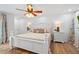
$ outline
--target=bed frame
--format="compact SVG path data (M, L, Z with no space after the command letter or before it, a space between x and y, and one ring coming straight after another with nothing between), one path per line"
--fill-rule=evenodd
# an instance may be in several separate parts
M50 53L50 48L51 36L47 36L47 34L43 41L38 41L30 39L27 39L22 37L18 37L14 36L10 37L10 47L12 48L17 47L27 50L37 53L43 54L47 54Z

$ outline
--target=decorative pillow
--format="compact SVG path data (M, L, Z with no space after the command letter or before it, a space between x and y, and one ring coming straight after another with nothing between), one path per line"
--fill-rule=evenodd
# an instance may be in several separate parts
M36 33L48 33L47 29L39 28L35 29L33 29L33 32Z
M36 33L37 33L36 29L33 29L33 32Z
M39 33L45 33L44 30L45 29L38 29L39 31Z
M44 29L33 29L33 32L36 33L44 33Z

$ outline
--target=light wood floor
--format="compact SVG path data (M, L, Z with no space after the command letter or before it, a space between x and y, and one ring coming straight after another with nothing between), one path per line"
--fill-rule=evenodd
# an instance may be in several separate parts
M68 43L52 43L51 50L54 54L79 54L79 52L75 47Z
M51 46L51 52L55 54L78 54L79 52L79 51L75 50L77 49L71 45L67 43L62 44L64 43L52 43ZM10 49L8 44L2 44L0 47L0 54L36 54L34 53L23 49L17 48L11 49L13 50Z

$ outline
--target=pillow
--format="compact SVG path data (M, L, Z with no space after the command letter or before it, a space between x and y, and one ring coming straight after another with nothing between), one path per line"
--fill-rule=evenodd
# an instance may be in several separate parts
M33 32L36 33L37 32L36 29L33 29Z
M33 32L36 33L44 33L44 29L33 29Z
M44 30L45 29L38 29L39 33L45 33Z
M33 32L36 33L50 33L46 30L48 29L38 28L37 29L33 29Z

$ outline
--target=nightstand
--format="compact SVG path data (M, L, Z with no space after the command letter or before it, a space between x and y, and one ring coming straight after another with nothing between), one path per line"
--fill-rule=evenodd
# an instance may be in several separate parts
M63 42L61 43L67 42L67 40L66 36L64 32L60 32L54 31L54 42Z

